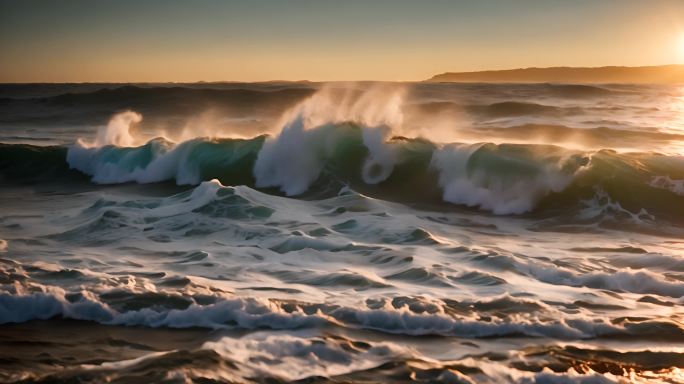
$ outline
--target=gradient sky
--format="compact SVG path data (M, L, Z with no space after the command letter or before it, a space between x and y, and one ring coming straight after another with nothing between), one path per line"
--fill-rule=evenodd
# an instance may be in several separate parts
M79 0L0 0L0 82L108 82L221 81L302 80L422 80L440 72L551 66L653 65L684 62L684 0L537 0L407 1L399 0L335 1L317 0L191 1L157 0L117 1Z

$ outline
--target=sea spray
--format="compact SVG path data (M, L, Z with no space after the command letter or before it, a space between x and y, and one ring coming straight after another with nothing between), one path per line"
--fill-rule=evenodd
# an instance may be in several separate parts
M278 187L289 196L304 193L317 178L335 149L347 135L335 127L348 122L360 125L364 145L370 151L362 169L363 180L370 184L376 184L388 178L398 158L395 149L387 142L393 135L393 131L400 128L403 120L401 109L403 88L394 86L377 85L361 92L349 85L344 88L325 87L321 90L286 114L282 129L278 135L265 143L255 165L254 173L257 187Z

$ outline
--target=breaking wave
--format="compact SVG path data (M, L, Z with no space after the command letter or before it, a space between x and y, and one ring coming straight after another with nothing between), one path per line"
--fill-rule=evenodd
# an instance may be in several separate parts
M379 198L422 204L448 203L485 210L497 214L517 214L585 208L598 198L598 205L628 212L634 217L655 217L679 222L684 216L680 181L684 178L684 159L680 156L637 152L621 153L610 150L579 150L550 145L440 142L428 139L433 132L405 129L402 106L403 88L382 86L360 92L356 90L322 89L284 114L275 135L263 135L248 139L198 137L177 143L161 137L144 142L131 131L143 119L140 114L128 110L113 116L108 125L100 129L92 140L80 139L68 148L2 144L0 170L7 179L39 180L43 177L74 177L74 170L86 175L96 184L175 182L180 185L195 185L215 178L228 185L247 185L291 196L308 195L323 197L335 194L343 186ZM527 103L499 103L485 108L512 114L546 107ZM595 87L548 85L549 89L576 92L599 92ZM557 132L528 125L521 133ZM103 95L131 90L102 90ZM506 128L506 132L517 132L521 129ZM149 89L136 92L157 92Z
M673 323L669 328L662 322L635 322L625 319L620 323L569 317L559 320L552 320L522 315L489 321L481 321L469 315L455 316L447 313L448 307L434 307L429 311L412 305L394 306L389 303L379 308L356 308L300 303L293 305L283 302L250 298L225 298L210 304L185 303L181 308L165 308L151 302L149 306L137 310L119 311L102 302L92 294L66 295L57 288L52 288L53 292L14 295L5 293L0 294L0 324L17 323L37 319L61 318L94 321L102 324L151 327L186 328L200 327L214 329L257 329L290 330L320 327L327 324L352 328L374 330L393 334L454 336L472 338L504 337L509 336L545 337L570 340L603 337L631 336L648 340L667 338L671 340L684 340L684 330ZM527 308L530 304L513 300L510 307ZM656 332L657 328L669 330L667 335ZM487 303L474 305L486 309ZM493 301L494 308L500 304Z
M517 214L555 208L572 207L595 197L598 190L626 210L636 213L642 210L665 219L684 217L680 179L684 179L684 161L681 157L647 153L619 153L609 150L590 152L573 151L554 146L522 144L438 144L422 139L388 137L387 128L361 126L355 123L326 124L312 129L304 129L300 120L295 120L276 138L261 136L250 139L220 139L198 138L176 144L160 137L139 146L125 147L112 144L93 146L80 142L70 147L35 147L27 145L0 145L0 173L8 180L39 181L62 178L79 179L76 169L97 184L174 182L180 185L195 185L215 178L228 185L245 185L263 188L275 187L288 196L324 190L334 183L339 187L331 189L329 195L337 192L341 186L347 185L368 195L412 203L437 203L441 201L478 208L498 214Z

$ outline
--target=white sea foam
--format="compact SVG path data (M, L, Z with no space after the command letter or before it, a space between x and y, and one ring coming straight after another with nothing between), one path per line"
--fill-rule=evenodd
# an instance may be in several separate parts
M509 383L532 384L611 384L615 383L626 384L630 382L624 378L616 376L610 373L603 374L596 372L589 368L586 368L586 372L581 373L572 368L564 372L555 372L549 368L545 368L539 372L532 372L519 370L489 361L482 361L471 358L467 358L458 362L470 366L476 366L485 374L476 376L484 383Z
M213 342L207 342L202 347L219 353L229 359L236 362L248 377L276 377L289 382L315 376L330 377L373 368L385 362L412 356L414 352L392 343L372 343L370 348L356 351L343 341L330 340L287 334L257 333L237 339L228 337Z
M543 321L533 318L518 317L514 320L483 322L468 318L455 318L443 312L433 313L414 313L406 307L399 308L365 309L346 307L308 314L301 311L287 312L276 302L251 298L223 299L215 304L203 305L192 304L187 309L156 310L149 308L120 312L114 310L90 295L71 303L61 295L53 293L21 294L0 294L0 324L22 322L34 319L46 319L58 316L74 319L96 321L104 324L134 326L181 328L200 327L208 328L277 329L294 329L316 327L331 323L357 328L376 330L391 333L413 335L436 335L470 337L484 337L518 335L554 337L561 339L574 339L622 333L623 329L605 322L592 321L580 318L556 321Z
M668 190L680 196L684 196L684 179L672 179L667 176L658 176L651 179L650 185L657 188L664 189Z
M640 224L644 223L644 220L654 220L655 217L643 208L637 212L633 212L622 207L620 203L612 199L610 195L601 188L595 188L593 198L586 200L582 200L583 208L578 212L577 217L584 220L591 219L619 219L626 218L635 223Z
M443 190L443 200L453 203L472 206L491 211L496 214L518 214L532 210L540 199L551 192L560 192L568 186L573 178L573 174L561 171L561 164L545 164L535 175L523 176L513 179L502 170L496 173L486 169L481 170L475 167L470 167L469 162L474 152L480 149L481 144L473 145L460 145L452 144L435 151L432 160L432 166L439 171L439 183Z
M679 281L666 279L664 276L645 270L619 270L611 273L599 272L594 272L581 274L577 274L561 268L542 268L538 266L530 266L531 273L537 278L548 283L620 291L643 294L653 294L678 298L684 296L684 283Z

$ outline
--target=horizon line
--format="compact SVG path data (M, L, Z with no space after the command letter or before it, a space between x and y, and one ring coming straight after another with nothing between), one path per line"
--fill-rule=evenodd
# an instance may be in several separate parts
M309 80L305 79L291 80L282 79L260 80L205 80L183 81L168 80L166 81L151 81L147 80L139 81L30 81L26 82L18 81L0 81L0 84L5 85L19 84L26 85L70 84L88 85L89 84L199 84L203 83L210 84L243 84L248 83L252 84L267 83L343 83L360 82L411 83L427 82L434 76L446 74L462 74L492 72L500 72L520 70L541 69L591 69L614 68L644 68L667 67L684 67L684 64L671 63L667 64L645 65L630 66L626 65L581 66L551 66L543 67L535 66L499 69L483 69L463 71L446 71L437 73L421 80L379 80L375 79L347 80Z

